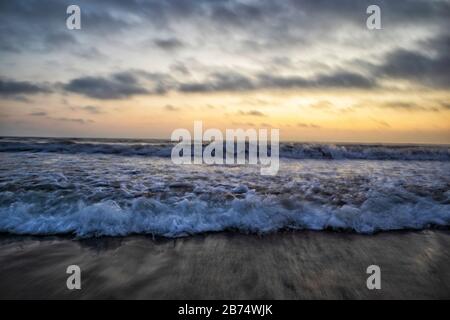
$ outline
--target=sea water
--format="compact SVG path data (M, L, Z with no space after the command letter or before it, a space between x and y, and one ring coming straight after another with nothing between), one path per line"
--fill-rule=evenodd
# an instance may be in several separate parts
M370 233L386 230L419 229L434 227L448 227L450 223L450 147L442 146L284 143L280 144L280 168L276 176L261 176L257 165L174 165L170 158L172 143L164 140L0 138L0 232L36 235L71 234L81 237L108 236L123 236L131 234L147 234L169 237L177 237L206 232L233 231L248 233L268 233L283 229L344 230L360 233Z

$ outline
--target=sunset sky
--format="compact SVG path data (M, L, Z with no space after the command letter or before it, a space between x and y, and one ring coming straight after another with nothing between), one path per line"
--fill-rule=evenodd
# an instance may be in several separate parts
M0 0L0 136L59 136L82 137L167 138L176 127L192 129L194 120L203 120L204 127L225 128L279 128L281 140L312 141L419 143L450 143L450 1L426 0L379 1L351 0L195 0L190 1L136 0L85 1L79 0ZM75 3L81 7L81 30L67 30L66 25L66 7ZM366 8L372 4L380 5L382 30L366 29Z

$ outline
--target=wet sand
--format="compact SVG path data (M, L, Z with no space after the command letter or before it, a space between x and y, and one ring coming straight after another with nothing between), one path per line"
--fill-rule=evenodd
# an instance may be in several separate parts
M154 239L142 236L78 240L61 237L13 237L4 235L0 237L0 298L5 299L166 299L450 299L450 230L426 230L418 232L387 232L369 236L345 233L304 231L300 232L284 232L263 236L222 233L175 239ZM66 286L66 267L73 264L79 265L82 271L82 290L69 291ZM381 267L381 290L368 290L366 286L366 268L373 263Z

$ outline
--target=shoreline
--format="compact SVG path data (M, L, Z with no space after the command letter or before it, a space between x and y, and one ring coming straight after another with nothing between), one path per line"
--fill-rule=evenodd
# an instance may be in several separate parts
M3 240L13 240L17 241L30 240L39 240L43 241L50 240L63 240L80 241L97 240L102 241L106 240L134 238L142 238L158 242L177 240L220 235L239 236L251 236L261 238L273 236L279 234L302 233L318 233L350 235L356 235L366 237L376 236L382 234L396 234L398 235L410 233L418 233L427 231L450 232L450 226L433 225L422 229L409 228L386 230L380 230L370 233L358 233L352 229L342 228L329 228L317 230L309 229L304 229L284 228L273 231L263 232L244 232L238 229L227 229L219 231L208 231L171 237L157 234L145 234L133 233L125 235L120 235L112 236L108 235L79 237L72 233L48 234L20 234L5 232L0 232L0 246Z
M392 231L366 235L344 232L314 231L285 231L263 235L251 235L228 232L211 233L179 238L165 238L140 235L81 239L75 239L69 236L34 236L0 235L0 299L450 299L450 230L429 229L420 231ZM79 265L82 273L82 290L69 291L66 287L66 267L73 264ZM366 286L366 268L373 263L381 267L382 290L368 290Z

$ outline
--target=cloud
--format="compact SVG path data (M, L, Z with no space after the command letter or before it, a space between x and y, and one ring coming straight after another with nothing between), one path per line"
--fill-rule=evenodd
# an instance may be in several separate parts
M446 110L450 110L450 102L441 102L440 105L442 109Z
M427 111L438 112L440 108L434 107L427 107L420 105L419 104L406 101L390 101L392 102L387 102L381 105L384 108L392 109L396 110L413 111Z
M175 107L172 105L165 105L165 110L170 111L177 111L180 109L176 107Z
M68 0L43 0L37 1L18 0L14 1L0 1L0 21L2 21L2 31L0 34L0 48L7 52L48 51L56 49L64 50L63 46L73 44L76 39L65 26L66 9L72 2ZM101 4L97 3L93 4L91 1L81 0L76 3L82 8L82 29L87 30L92 35L109 35L113 29L117 34L120 30L131 26L124 12L118 13L119 6L112 1L110 10L106 9L107 3ZM66 32L58 32L62 30Z
M79 124L94 123L94 121L89 119L76 118L58 117L60 118L47 117L47 119L54 120L54 121L67 122L77 123Z
M28 114L31 116L40 117L47 116L47 112L33 112Z
M332 108L333 106L334 105L330 102L325 100L322 100L315 103L309 105L310 108L317 109L321 109L328 110Z
M101 107L93 105L80 106L76 106L70 105L69 104L64 98L62 102L62 103L68 106L71 110L76 111L80 111L89 113L95 115L105 113L102 109Z
M0 95L8 97L18 95L28 95L42 93L48 93L51 91L43 85L40 85L26 81L4 80L0 79Z
M244 91L262 89L289 89L312 88L373 88L377 85L375 80L356 73L338 71L334 73L322 74L309 78L298 76L280 76L272 74L266 74L262 73L252 76L248 76L234 72L224 73L213 73L204 82L186 83L181 83L178 88L182 92L200 93L204 92L233 91Z
M310 128L317 129L321 127L318 125L312 124L302 123L298 123L297 126L301 128Z
M336 73L322 74L309 78L305 78L297 76L284 77L268 74L245 75L235 72L214 72L208 75L205 81L191 82L178 81L169 74L161 73L152 73L141 70L130 70L122 72L118 72L105 76L82 76L71 80L64 84L53 84L54 88L59 87L68 92L80 94L91 98L107 100L123 99L138 95L164 95L170 90L186 93L229 92L258 90L265 89L290 89L313 88L369 88L376 87L376 82L370 78L354 73L337 71ZM0 95L32 94L42 92L49 92L48 85L39 85L28 82L8 81L0 81ZM92 113L97 112L90 108Z
M170 67L170 70L179 74L183 76L187 76L191 74L191 73L188 68L184 63L179 62L174 64L173 63Z
M100 107L96 106L89 105L87 106L80 107L81 110L86 111L92 114L98 114L103 113L103 112Z
M254 85L251 79L243 75L236 72L229 72L225 73L215 72L210 75L204 82L181 83L178 88L180 92L188 92L193 93L225 91L240 91L254 89Z
M397 109L402 109L413 110L422 109L424 108L420 106L415 103L399 101L395 101L397 102L389 102L384 104L383 106L388 108Z
M370 117L371 120L379 125L383 127L389 128L391 127L386 121L380 120Z
M176 38L168 38L166 39L154 39L153 42L155 45L161 49L168 51L173 51L181 48L184 47L184 43Z
M418 82L424 85L434 87L442 87L446 88L450 87L450 57L440 57L434 58L426 56L420 53L404 50L397 50L389 55L385 64L384 64L378 69L378 73L382 76L386 76L391 78L404 79Z
M87 60L94 60L107 59L108 57L95 47L92 46L92 47L85 48L83 47L79 50L76 51L76 55Z
M363 76L363 75L350 72L337 72L337 73L326 75L321 75L315 79L316 85L320 87L326 87L349 88L372 88L376 86L376 81L373 79Z
M404 79L417 82L423 85L434 87L450 88L450 36L440 36L421 43L428 49L425 53L419 51L415 51L403 49L398 49L391 52L385 57L384 63L380 66L375 67L375 74L391 78ZM436 52L432 54L433 49Z
M266 115L263 113L259 111L255 110L252 110L247 112L241 111L239 113L240 115L247 116L261 117L265 117Z
M151 93L139 83L137 78L131 73L118 73L114 74L108 78L100 77L89 77L91 76L77 78L72 80L63 86L66 91L77 93L93 98L102 99L122 99L137 95L147 94Z
M138 95L154 94L162 95L170 91L189 93L234 92L255 90L316 88L369 89L378 87L377 79L404 79L432 87L449 88L449 41L448 32L450 8L450 1L403 0L399 1L376 0L382 9L383 24L389 27L390 33L365 32L366 7L374 1L366 0L343 0L338 3L334 0L290 0L283 2L273 0L251 1L229 0L225 1L139 0L122 1L118 0L79 1L82 11L82 32L72 32L65 29L64 18L68 0L47 0L35 1L18 0L0 2L0 17L2 24L0 47L16 64L26 59L15 61L18 51L22 54L51 51L53 62L70 54L77 55L81 60L80 69L74 66L75 71L61 71L63 78L74 79L63 85L63 90L97 99L123 99ZM142 68L141 73L134 70L122 75L113 73L112 60L123 68L130 67L123 52L127 53L142 44L142 35L152 44L166 52L151 50L158 58L153 61L145 56L149 50L133 51L133 68ZM355 54L372 57L364 67L348 57ZM173 61L173 52L182 48L190 54L183 57L184 61ZM35 70L30 70L28 74L42 74L48 67L38 63ZM414 19L415 28L410 38L405 24ZM371 44L383 40L383 50L375 53ZM197 65L188 59L194 54L201 62ZM304 48L305 60L295 53ZM435 39L422 40L431 33L437 35ZM83 73L91 62L93 67L89 74ZM75 49L72 44L84 45L85 49ZM116 52L110 47L122 43ZM355 35L348 34L349 30L355 30ZM13 66L6 70L12 75ZM149 73L153 69L162 73ZM65 72L72 72L67 78Z
M233 127L234 126L249 127L256 127L256 124L251 122L232 122Z
M245 26L251 21L260 21L265 13L264 10L264 5L260 5L256 4L250 5L235 1L230 1L228 2L218 3L210 8L210 16L213 20L223 24L234 26Z
M297 45L300 37L314 42L348 25L363 27L366 16L365 9L372 4L378 4L382 8L383 22L393 28L413 21L418 24L431 21L445 30L450 12L450 5L448 1L407 0L398 1L380 0L339 0L289 0L282 2L275 0L250 1L232 0L198 0L194 1L176 0L98 0L94 2L87 0L78 0L77 4L82 8L82 29L89 31L89 36L114 38L121 37L127 32L127 40L132 40L136 30L145 28L146 32L154 31L154 36L169 35L167 38L157 39L162 49L180 48L179 34L187 30L191 34L204 38L211 34L226 37L230 34L235 34L245 43L263 44L266 49L277 49L274 45L279 47ZM1 49L11 53L36 47L36 43L45 42L46 35L64 27L65 10L72 2L68 0L42 0L38 1L16 0L0 2L0 19L2 23L2 32L0 36ZM229 41L234 45L238 41Z
M260 83L259 87L270 88L279 88L283 89L296 88L314 88L312 87L321 88L372 88L376 86L376 80L363 76L363 75L350 72L336 71L338 72L327 74L321 74L311 78L307 78L296 76L288 76L284 77L265 74L260 75Z
M368 6L374 4L379 5L382 11L382 18L385 23L392 27L397 24L402 25L406 22L410 22L413 20L419 22L423 20L433 19L440 20L444 23L450 12L450 3L446 0L429 1L427 0L404 0L400 1L380 0L342 0L338 1L332 0L291 0L289 8L292 10L301 10L307 13L316 13L320 20L326 17L337 20L348 20L358 24L360 23L361 19L365 19L366 15L361 16L361 12L365 13Z
M55 49L60 50L64 46L71 46L75 47L77 46L81 46L79 42L77 40L74 35L66 30L66 32L55 32L46 34L45 33L43 42L45 49Z

